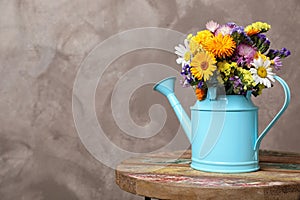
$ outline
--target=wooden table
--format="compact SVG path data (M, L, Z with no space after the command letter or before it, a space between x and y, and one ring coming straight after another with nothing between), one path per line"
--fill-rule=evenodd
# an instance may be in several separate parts
M194 170L189 166L190 162L191 152L187 151L185 152L175 152L151 154L142 157L129 159L122 162L116 169L116 182L122 190L135 194L143 196L147 199L155 198L160 199L182 200L205 199L241 199L245 200L280 199L289 200L287 199L300 200L300 154L268 151L260 151L260 162L261 170L256 172L235 174L230 174L210 173Z

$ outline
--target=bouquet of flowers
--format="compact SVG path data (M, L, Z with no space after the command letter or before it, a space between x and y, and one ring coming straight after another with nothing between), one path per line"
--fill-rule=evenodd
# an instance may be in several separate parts
M192 86L196 94L198 100L203 100L206 96L208 87L215 82L224 86L227 95L244 95L250 90L254 96L260 95L263 89L273 87L272 82L274 82L274 70L279 70L282 66L282 59L290 55L290 51L285 48L279 50L269 49L271 43L264 33L268 31L271 27L268 23L256 22L245 27L245 28L234 23L228 23L224 25L220 25L213 21L206 23L206 30L199 31L194 35L190 33L184 41L184 45L180 44L175 47L175 52L178 56L177 63L181 65L182 69L181 74L183 76L182 85L185 87Z

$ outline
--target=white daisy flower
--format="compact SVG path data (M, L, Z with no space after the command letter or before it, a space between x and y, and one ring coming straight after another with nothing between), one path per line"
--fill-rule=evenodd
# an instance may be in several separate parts
M261 57L257 58L259 59L254 59L251 65L255 67L256 68L251 68L250 71L252 74L253 78L257 85L259 83L264 85L269 88L271 87L271 83L270 80L273 82L275 82L274 75L276 75L272 72L272 68L270 67L271 61L269 60L265 60Z
M182 64L182 67L187 64L191 64L190 63L192 56L192 55L189 48L188 41L186 38L184 41L184 46L180 44L177 46L175 46L175 51L176 49L175 54L177 54L179 56L176 61L178 65L179 64Z

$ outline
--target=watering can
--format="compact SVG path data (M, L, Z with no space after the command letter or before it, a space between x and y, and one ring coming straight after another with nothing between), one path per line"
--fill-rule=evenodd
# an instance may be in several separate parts
M284 90L285 98L284 104L281 109L261 134L258 135L258 107L254 105L251 99L251 90L245 95L216 95L216 88L208 88L206 99L201 101L197 100L194 106L191 107L191 120L187 115L174 93L175 77L169 77L157 83L153 89L165 95L174 110L179 121L191 144L192 157L191 158L191 166L193 169L210 172L231 173L238 173L255 171L259 169L259 147L263 138L283 113L289 104L290 100L290 91L286 82L278 76L273 77L281 84Z

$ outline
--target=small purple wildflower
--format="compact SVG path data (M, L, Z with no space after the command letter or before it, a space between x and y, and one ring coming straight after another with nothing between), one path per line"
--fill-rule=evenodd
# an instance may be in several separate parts
M244 27L240 26L237 26L232 29L232 33L235 32L237 32L239 34L245 34L246 36L246 33L244 31Z
M282 48L279 52L282 56L287 57L291 54L289 50L285 48Z
M181 72L181 74L184 80L182 82L181 80L181 85L184 87L189 87L193 81L193 77L190 70L191 66L190 66L187 64L183 66Z
M244 28L245 27L239 26L235 26L231 31L231 35L234 39L237 44L237 45L241 43L252 45L253 43L253 42L249 36L245 33Z
M274 63L274 67L276 70L280 70L281 66L282 68L282 64L281 60L279 56L277 56L273 59Z
M254 41L254 43L258 51L261 51L259 52L264 53L269 49L270 43L269 39L267 38L265 34L258 34L252 37L252 38Z
M204 85L204 82L203 81L199 81L198 85L197 85L200 90Z
M277 50L271 49L268 51L267 56L271 59L273 59L277 56L281 58L285 58L289 56L291 53L288 49L284 48L280 49L282 50Z
M226 25L232 29L238 26L233 22L228 22Z
M232 76L234 77L230 77L229 80L232 81L233 81L233 89L235 94L243 94L243 95L247 93L243 90L243 84L241 80L238 76Z

